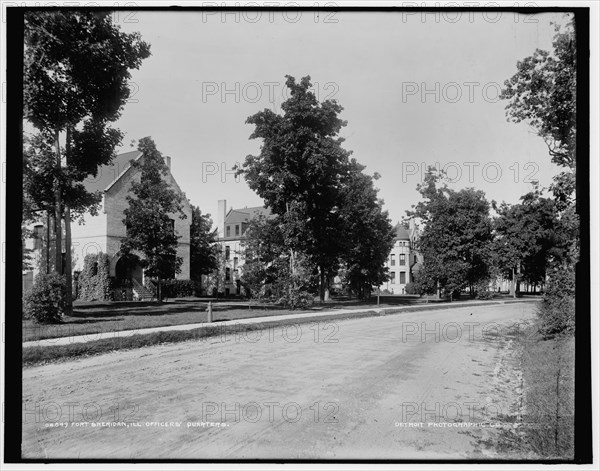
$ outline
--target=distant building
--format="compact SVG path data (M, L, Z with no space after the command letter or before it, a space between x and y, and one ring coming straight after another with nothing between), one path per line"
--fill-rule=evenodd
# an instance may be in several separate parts
M221 291L226 295L242 293L240 280L242 268L245 262L245 251L242 244L246 230L250 221L258 216L272 217L270 209L262 207L249 207L226 210L226 200L218 200L217 223L218 240L225 260L225 285ZM419 229L411 219L408 230L399 224L395 226L396 233L394 244L386 264L391 275L391 279L380 287L396 294L405 294L406 283L412 282L422 265L422 257L417 248Z
M380 286L380 290L386 290L394 294L406 294L406 285L414 280L416 275L421 268L423 261L422 256L418 250L419 230L413 219L411 220L407 229L399 223L394 228L396 232L394 240L394 244L385 266L388 268L390 279Z
M261 206L257 207L234 209L226 210L226 200L218 200L217 223L217 227L218 241L221 247L225 262L225 272L224 276L225 284L221 291L226 295L234 294L238 295L242 293L240 280L241 272L241 268L245 262L245 251L242 246L242 242L245 233L251 220L262 215L269 218L271 214L270 210Z
M140 178L141 170L131 168L130 161L142 158L142 151L134 151L117 155L111 164L100 167L96 178L89 178L84 181L86 189L91 192L100 191L102 195L101 206L97 215L86 214L84 218L85 224L81 225L74 221L71 225L73 251L72 256L73 272L82 271L85 256L89 254L106 253L110 258L110 276L120 280L126 280L144 285L144 275L141 266L125 267L121 260L120 243L126 235L126 228L123 222L125 216L123 212L129 205L126 198L130 194L131 182ZM190 279L190 231L192 210L189 202L170 172L172 158L164 157L169 170L165 178L173 189L183 196L183 211L187 218L182 220L178 215L172 215L173 229L180 238L178 242L177 255L183 259L180 273L173 276L178 279ZM23 273L24 289L31 285L41 254L48 238L45 221L33 226L34 238L27 243L28 247L34 249L34 270ZM65 249L63 241L63 254Z

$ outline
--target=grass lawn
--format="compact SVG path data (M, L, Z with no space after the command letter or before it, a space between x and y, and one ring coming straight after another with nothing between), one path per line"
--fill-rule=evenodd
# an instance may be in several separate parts
M153 302L75 302L73 316L66 316L62 324L52 325L40 325L31 320L23 320L23 341L33 341L52 338L86 335L127 330L135 330L144 328L201 323L207 320L207 300L188 298L167 301L160 304ZM213 303L213 322L268 316L274 316L295 313L313 313L325 309L359 308L376 305L376 298L370 301L340 299L331 301L322 305L317 304L310 309L294 311L270 305L256 305L249 309L247 303L233 300L220 300ZM379 308L397 305L409 305L425 302L417 297L381 297Z
M154 302L75 302L73 315L65 317L63 323L55 325L40 325L31 320L23 320L23 341L33 341L53 338L86 335L127 330L136 330L146 328L201 323L206 322L208 299L190 298L169 300L161 304ZM310 314L326 309L359 309L367 307L386 307L420 305L425 303L436 304L445 302L424 297L408 296L381 296L379 306L375 297L370 300L361 300L342 298L333 299L323 304L316 303L311 309L293 311L270 305L258 305L254 303L249 310L247 301L227 300L220 300L213 302L213 321L221 321L291 314Z
M239 335L240 332L264 329L268 325L284 325L315 322L324 322L394 314L397 310L391 309L376 312L367 308L405 306L408 312L425 307L423 301L416 299L396 299L375 305L362 302L349 302L341 301L324 304L305 311L294 311L303 316L277 321L264 320L259 324L241 324L225 325L218 322L203 325L191 330L177 331L162 331L124 336L110 336L100 339L94 339L92 335L87 342L45 346L37 345L23 348L23 366L30 366L106 353L118 350L125 350L160 344L191 341L229 334ZM119 303L76 306L75 315L62 325L35 330L40 326L29 323L27 333L35 339L35 335L45 334L47 338L70 335L99 333L102 329L113 332L120 330L156 326L196 323L206 319L205 302L188 300L181 302L165 303L161 305L154 303ZM215 305L214 314L215 320L232 320L253 317L273 316L290 313L292 311L270 307L249 309L240 303L223 302ZM455 303L439 302L431 302L425 309L451 309ZM82 318L94 320L89 329L84 329L85 325L81 323ZM334 312L315 318L315 314L324 309ZM334 313L336 309L349 309L342 315ZM81 316L80 312L87 313L87 317ZM491 302L484 302L479 305L492 304ZM70 328L74 333L68 334Z
M574 416L575 400L574 396L575 348L575 340L573 336L561 336L551 339L544 339L539 335L537 321L513 337L519 352L522 377L521 427L515 430L503 431L499 443L507 450L515 454L516 459L534 459L571 460L574 456Z
M535 334L530 336L523 348L522 364L524 377L526 421L538 426L525 428L523 443L537 455L553 459L572 459L574 455L574 401L575 341L574 336L568 336L545 340Z

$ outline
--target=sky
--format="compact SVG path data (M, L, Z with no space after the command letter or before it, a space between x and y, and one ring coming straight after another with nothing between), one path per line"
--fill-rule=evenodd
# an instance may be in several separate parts
M417 13L375 12L283 12L211 12L121 11L113 17L125 32L139 31L153 53L132 76L133 93L116 126L125 133L122 151L132 150L129 143L150 135L161 152L172 157L172 173L191 202L205 213L216 214L217 200L226 199L228 209L263 205L261 200L231 169L249 154L258 154L261 141L248 140L254 126L244 123L248 117L266 108L279 112L281 102L286 99L285 74L300 78L309 74L319 100L335 99L344 109L340 116L349 123L341 132L345 148L370 172L382 175L376 185L394 224L421 198L416 189L427 166L436 165L446 170L454 189L473 187L484 190L488 199L514 203L531 188L532 179L547 187L559 168L550 163L547 147L528 125L507 122L505 111L506 102L497 98L501 87L516 71L516 62L532 54L536 48L550 50L554 31L553 21L566 22L565 14L520 15L510 12Z

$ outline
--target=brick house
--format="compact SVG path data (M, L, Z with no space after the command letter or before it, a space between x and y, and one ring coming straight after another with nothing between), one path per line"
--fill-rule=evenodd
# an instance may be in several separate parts
M225 295L234 294L241 294L240 278L242 268L245 262L245 252L242 246L243 237L250 221L260 215L267 217L272 217L269 208L255 207L235 209L231 208L227 211L226 200L218 200L217 223L218 241L224 254L225 272L225 283L223 291ZM389 281L380 286L381 290L386 289L395 294L405 294L406 284L413 281L416 274L422 265L422 256L417 249L419 230L414 221L411 219L408 230L399 224L395 226L396 234L393 247L386 263L391 276ZM339 283L339 277L335 278L334 283Z
M395 227L396 235L395 233L394 244L385 266L387 267L391 278L380 286L381 290L386 290L394 294L405 294L406 286L409 282L413 282L416 274L421 268L423 261L422 256L417 249L417 245L419 234L418 228L413 220L411 220L407 229L398 223Z
M271 217L271 213L269 209L261 206L255 207L235 209L231 208L227 212L226 205L226 200L219 200L217 214L217 240L221 247L221 252L224 257L225 270L224 277L224 286L222 291L226 296L232 294L241 295L241 289L240 279L241 273L241 269L245 262L245 251L242 246L243 237L250 221L255 218L260 216Z
M121 261L120 245L122 240L126 235L126 228L123 222L124 216L123 211L129 206L127 198L133 180L139 180L141 171L131 167L130 161L142 159L142 151L133 151L117 155L111 164L99 168L97 177L85 179L84 184L87 190L92 192L100 191L102 195L101 205L97 215L85 214L83 225L73 221L71 225L72 239L72 267L74 272L82 271L85 255L103 253L110 256L110 276L120 279L127 279L143 284L144 280L143 270L139 265L126 269ZM190 279L190 231L192 210L189 202L170 172L171 164L170 156L164 158L169 170L166 178L172 188L183 196L183 211L187 218L182 220L177 214L172 216L175 233L181 237L178 242L177 256L184 258L180 273L174 276L178 279ZM33 227L34 239L28 242L29 248L34 249L34 262L39 259L41 250L45 244L43 239L46 232L44 224L38 224ZM36 270L23 274L25 288L30 285Z

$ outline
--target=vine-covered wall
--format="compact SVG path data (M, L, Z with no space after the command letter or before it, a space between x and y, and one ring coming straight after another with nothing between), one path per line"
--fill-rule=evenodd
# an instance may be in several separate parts
M111 286L110 273L110 256L101 252L98 254L89 254L84 259L84 265L78 279L79 287L79 299L90 301L98 300L102 301L110 299Z

